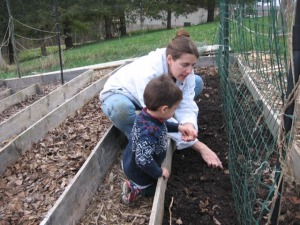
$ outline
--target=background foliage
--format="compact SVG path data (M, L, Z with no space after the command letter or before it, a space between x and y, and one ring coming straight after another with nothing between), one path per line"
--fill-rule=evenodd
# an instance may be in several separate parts
M0 0L0 38L2 42L0 46L0 70L1 78L22 76L34 73L51 71L59 68L58 45L58 40L62 43L63 52L62 59L64 69L69 68L115 60L140 56L158 47L166 46L168 42L175 34L171 23L172 15L176 17L197 11L200 7L205 8L209 11L208 22L213 20L216 2L190 0L186 1L176 0L159 1L155 0L134 0L130 1L120 0L84 0L50 1L42 0L38 1L18 0ZM167 33L161 33L157 30L150 31L148 36L145 31L127 32L126 25L139 21L143 21L146 17L152 19L157 19L165 21ZM197 32L198 28L190 29L195 40L199 42L207 42L212 43L216 30L216 24L205 27L210 31L201 30ZM60 34L60 40L58 36L58 25ZM56 11L55 3L59 3ZM79 48L86 44L90 46ZM55 23L58 18L59 24Z

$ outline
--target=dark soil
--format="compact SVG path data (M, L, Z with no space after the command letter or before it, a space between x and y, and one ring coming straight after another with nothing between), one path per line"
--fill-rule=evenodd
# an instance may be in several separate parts
M199 131L199 139L217 153L223 164L224 170L209 168L198 153L192 149L178 150L173 154L172 167L172 172L167 187L165 199L165 205L163 225L175 224L194 225L201 224L232 225L237 224L232 194L232 189L228 169L228 145L227 136L225 128L220 97L219 79L218 74L215 68L204 68L199 70L199 72L204 80L205 86L204 90L201 95L196 101L199 107L199 115L198 119Z

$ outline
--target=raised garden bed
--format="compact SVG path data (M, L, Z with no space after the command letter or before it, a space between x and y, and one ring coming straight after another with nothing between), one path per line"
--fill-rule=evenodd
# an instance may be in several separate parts
M119 224L161 224L164 216L170 218L166 213L166 207L169 208L170 202L165 202L164 195L168 196L169 188L163 179L158 182L157 191L154 198L141 198L132 206L126 206L119 202L120 190L120 185L125 178L120 168L120 151L126 144L125 138L115 128L106 125L101 127L100 124L108 122L106 118L102 116L98 100L99 86L92 84L70 99L77 99L76 104L89 90L94 90L93 95L89 94L91 101L80 100L84 107L75 109L65 103L56 110L62 107L60 113L68 111L62 118L53 117L43 118L43 120L56 119L60 120L59 125L51 125L49 131L41 136L35 133L28 134L27 136L39 136L36 140L30 140L30 150L23 152L21 158L13 164L11 163L1 179L0 187L1 205L10 208L0 208L1 222L29 224ZM226 158L222 157L225 170L214 172L225 177L223 185L227 190L226 204L230 206L230 185L226 168ZM180 224L180 217L184 223L184 217L173 213L174 209L172 208L172 217L177 219L173 223ZM221 210L232 219L233 208L224 209ZM170 141L169 150L169 159L172 158L172 146ZM234 221L224 218L216 217L223 225L223 221ZM176 173L176 169L173 165L171 173ZM207 194L208 198L209 193L213 195L218 194L212 191ZM211 113L214 118L221 116ZM184 174L183 180L189 177ZM202 107L201 99L198 103ZM219 210L215 206L215 213ZM202 158L199 156L199 165ZM207 98L206 94L202 96L203 98ZM224 157L226 153L222 151ZM195 212L196 216L200 212ZM204 164L201 168L205 168Z

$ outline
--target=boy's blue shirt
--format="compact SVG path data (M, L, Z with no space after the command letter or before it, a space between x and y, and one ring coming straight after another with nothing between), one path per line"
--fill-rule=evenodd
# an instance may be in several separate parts
M161 165L166 155L167 145L167 132L178 132L178 124L166 121L162 121L155 118L150 115L146 112L146 108L144 108L140 114L136 117L129 142L123 154L123 168L125 173L127 177L135 183L139 185L144 186L152 184L156 182L158 178L162 176L162 172Z

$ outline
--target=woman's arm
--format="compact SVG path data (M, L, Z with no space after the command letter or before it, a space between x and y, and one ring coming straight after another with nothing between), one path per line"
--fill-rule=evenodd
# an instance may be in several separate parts
M184 85L181 89L183 94L183 99L179 105L175 112L175 119L181 124L185 124L189 123L194 125L194 127L197 131L198 128L197 123L198 110L199 111L198 107L194 100L195 92L194 93L195 83L195 75L191 73L186 79L184 83Z

